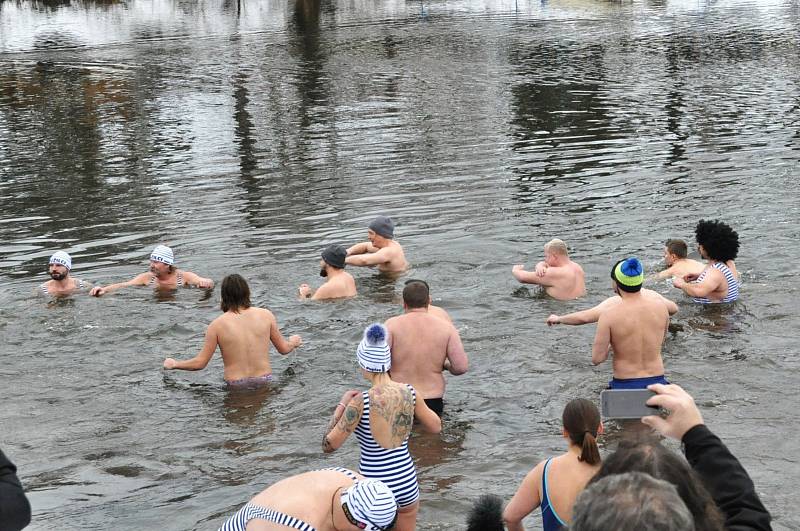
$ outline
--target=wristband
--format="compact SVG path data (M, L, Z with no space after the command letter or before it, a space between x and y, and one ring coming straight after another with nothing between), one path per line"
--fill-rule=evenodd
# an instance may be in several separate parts
M346 409L346 405L340 402L337 406L341 406Z

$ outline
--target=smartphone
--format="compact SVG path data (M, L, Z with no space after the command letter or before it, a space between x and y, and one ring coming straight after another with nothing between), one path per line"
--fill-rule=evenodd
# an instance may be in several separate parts
M626 389L610 390L603 390L600 395L601 403L601 413L603 417L607 418L630 419L639 418L650 415L659 415L661 410L657 407L646 405L646 401L656 394L654 392L646 389Z

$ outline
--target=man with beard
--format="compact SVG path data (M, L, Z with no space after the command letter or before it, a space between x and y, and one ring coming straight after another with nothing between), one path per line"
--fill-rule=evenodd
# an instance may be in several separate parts
M347 251L342 245L330 245L322 251L320 265L320 275L328 280L313 293L308 284L302 284L299 288L300 299L310 298L316 300L350 297L357 295L357 290L353 277L344 270L346 263Z
M77 292L91 289L91 283L69 276L72 266L72 261L70 255L63 251L57 251L49 258L48 272L52 280L45 282L40 285L40 290L44 295L59 296L67 296Z
M179 287L192 286L207 289L213 288L214 284L213 280L201 277L192 272L179 270L174 265L174 255L172 249L163 245L158 245L150 255L150 265L149 272L143 273L126 282L112 284L104 287L98 286L91 289L91 296L101 296L121 288L133 286L149 286L161 290L173 290Z

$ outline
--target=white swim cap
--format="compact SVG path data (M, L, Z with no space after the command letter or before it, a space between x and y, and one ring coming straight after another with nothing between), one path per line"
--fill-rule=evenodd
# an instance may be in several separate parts
M152 252L150 256L150 260L153 261L164 263L168 265L174 265L174 257L172 249L164 245L158 245Z
M342 492L340 502L347 505L343 509L351 515L354 519L363 524L365 531L384 531L392 527L396 520L397 506L394 495L387 485L381 481L373 479L367 479L354 482L352 486Z
M70 271L72 267L72 262L71 258L69 254L63 251L57 251L50 257L49 261L49 265L55 264L56 265L61 265L65 267Z

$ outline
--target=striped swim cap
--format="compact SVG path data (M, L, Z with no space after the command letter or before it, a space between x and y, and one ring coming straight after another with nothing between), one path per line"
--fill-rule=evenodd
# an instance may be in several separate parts
M376 323L367 327L364 333L364 337L359 344L356 353L359 366L369 372L380 373L389 371L391 367L391 352L387 342L388 332L386 328L381 324Z
M644 280L643 266L639 259L635 257L632 257L618 262L612 269L611 276L616 282L619 288L627 292L636 292L640 290Z
M63 251L57 251L50 257L48 265L60 265L65 267L70 271L72 267L72 262L71 258L69 254Z
M164 263L168 265L174 265L174 255L172 249L164 245L158 245L152 252L150 256L150 260L153 261Z
M391 528L396 521L397 506L395 498L392 492L386 484L379 480L373 479L366 479L354 482L352 486L342 492L340 501L346 514L348 513L362 525L357 525L366 531L384 531Z

